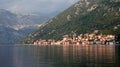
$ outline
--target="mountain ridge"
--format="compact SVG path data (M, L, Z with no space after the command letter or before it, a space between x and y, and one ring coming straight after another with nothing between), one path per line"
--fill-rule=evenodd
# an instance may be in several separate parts
M37 16L32 14L31 16L31 14L27 15L18 15L9 11L4 9L0 9L0 44L11 44L16 43L21 39L36 29L37 29L38 25L39 26L47 20L49 19L46 17L45 17L38 15Z
M119 19L120 15L120 0L82 0L78 2L66 10L61 13L57 16L50 20L45 24L39 28L40 29L35 32L34 32L26 37L26 38L21 41L21 43L32 43L36 40L43 39L53 39L58 40L62 38L62 36L68 34L70 37L72 34L72 32L75 32L77 35L87 33L91 33L95 30L99 30L101 33L106 34L110 34L119 35L120 33L120 17Z

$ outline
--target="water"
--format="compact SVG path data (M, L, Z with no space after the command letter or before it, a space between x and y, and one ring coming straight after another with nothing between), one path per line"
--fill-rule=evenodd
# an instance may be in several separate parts
M118 46L106 46L102 45L96 46L97 45L93 45L89 46L0 46L0 67L120 67L120 47Z

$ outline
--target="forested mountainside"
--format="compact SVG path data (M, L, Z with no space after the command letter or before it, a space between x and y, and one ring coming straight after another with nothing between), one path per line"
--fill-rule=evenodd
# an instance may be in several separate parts
M119 35L120 33L120 0L80 0L80 1L76 3L72 6L66 10L61 13L57 16L48 21L47 23L42 26L36 31L30 34L25 38L23 40L22 39L20 43L25 43L27 44L32 43L37 40L40 39L53 39L57 40L62 38L62 36L67 34L67 35L71 36L74 31L77 35L87 33L91 33L96 30L100 30L98 31L104 34L110 34Z

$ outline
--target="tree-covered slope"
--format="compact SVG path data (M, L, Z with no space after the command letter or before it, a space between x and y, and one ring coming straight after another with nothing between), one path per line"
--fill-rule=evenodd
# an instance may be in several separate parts
M98 30L104 34L113 34L117 35L120 34L120 0L82 0L78 2L63 12L61 13L57 16L48 21L47 23L42 26L36 31L29 35L24 39L20 42L23 43L32 43L36 40L41 39L57 39L55 40L61 39L63 35L68 34L70 37L72 34L72 32L74 32L79 35L80 34L88 33L92 33L94 30Z

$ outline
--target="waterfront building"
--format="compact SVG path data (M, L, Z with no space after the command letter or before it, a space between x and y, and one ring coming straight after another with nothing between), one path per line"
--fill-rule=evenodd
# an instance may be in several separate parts
M34 42L34 45L111 45L115 44L115 35L103 35L102 33L98 34L94 33L91 34L87 33L83 35L83 34L78 35L78 36L74 33L75 34L71 37L67 36L69 35L64 35L62 40L55 41L54 39L43 40L41 39Z

